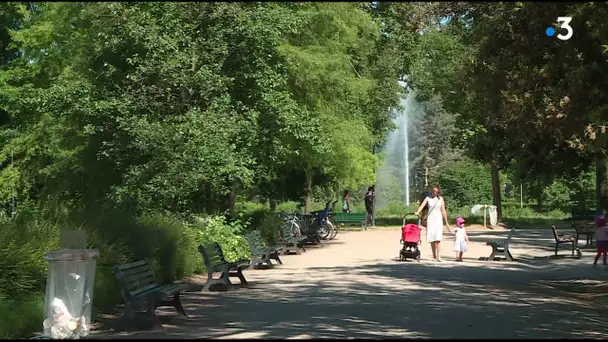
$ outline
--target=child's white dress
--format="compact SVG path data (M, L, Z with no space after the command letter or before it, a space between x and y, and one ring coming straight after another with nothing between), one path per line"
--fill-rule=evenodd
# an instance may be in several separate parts
M467 252L467 244L465 238L465 228L463 227L456 227L455 230L455 239L453 247L454 252Z

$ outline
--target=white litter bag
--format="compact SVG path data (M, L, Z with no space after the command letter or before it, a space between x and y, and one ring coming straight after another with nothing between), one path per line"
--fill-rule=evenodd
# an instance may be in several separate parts
M490 225L493 226L497 226L497 207L493 205L489 205L488 208L490 220Z

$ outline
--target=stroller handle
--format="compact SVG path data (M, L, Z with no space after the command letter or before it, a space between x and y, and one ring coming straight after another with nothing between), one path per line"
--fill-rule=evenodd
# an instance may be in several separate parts
M404 219L407 219L409 217L414 217L418 218L421 216L417 215L415 214L417 213L408 213L404 215Z

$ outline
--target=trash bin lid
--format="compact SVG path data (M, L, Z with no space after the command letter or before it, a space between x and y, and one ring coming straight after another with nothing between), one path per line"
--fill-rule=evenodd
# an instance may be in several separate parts
M50 251L46 253L44 259L47 261L76 261L93 259L97 259L99 256L98 250L94 249L63 249L65 250Z

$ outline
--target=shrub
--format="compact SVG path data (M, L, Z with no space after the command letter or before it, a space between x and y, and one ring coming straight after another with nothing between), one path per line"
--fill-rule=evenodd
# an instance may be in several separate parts
M86 224L91 248L97 248L100 253L95 282L94 305L102 309L109 308L121 300L115 277L111 272L111 267L116 264L131 262L143 258L147 258L154 270L157 280L162 283L168 283L202 271L203 265L197 246L196 236L191 227L175 217L157 214L146 214L137 219L121 212L109 212Z
M219 243L225 256L228 261L235 261L243 259L247 259L251 257L251 252L246 240L241 234L245 231L248 226L248 222L243 222L240 220L235 220L227 223L227 219L223 216L210 216L208 217L198 217L193 227L195 231L196 239L199 243L208 243L215 242Z
M58 235L59 229L56 225L45 222L14 220L4 223L0 228L0 269L0 293L12 298L36 292L43 291L46 275L47 263L44 259L45 252L56 248L58 244Z
M251 213L261 211L267 210L266 205L261 203L246 201L242 201L244 202L239 202L235 203L235 211L246 216Z
M39 293L31 294L19 297L15 299L5 296L0 293L0 339L8 339L28 337L32 336L42 330L42 325L44 310L44 296Z
M543 189L542 195L545 205L552 207L562 207L566 206L570 204L570 190L567 185L561 181L557 180L547 187Z
M283 202L278 204L276 207L275 211L278 212L289 213L293 213L297 211L299 204L300 206L299 202L291 201L286 201L288 202Z
M260 223L258 228L263 238L267 244L272 246L276 244L280 229L283 222L281 218L274 213L268 212L264 217Z
M488 204L492 204L492 190L490 169L486 166L466 159L451 163L441 169L436 178L432 180L432 183L439 183L447 203L452 207L460 207L465 205Z
M0 243L3 247L0 252L0 337L13 338L24 337L41 329L47 263L44 259L44 252L58 248L60 226L87 230L87 247L98 249L100 253L95 278L94 307L104 310L113 308L121 300L115 278L111 271L112 265L148 258L154 269L159 282L167 283L203 271L203 263L197 247L203 241L218 241L226 252L228 259L233 260L248 257L250 253L245 240L238 236L247 226L239 220L228 224L222 216L205 219L202 226L191 226L174 216L155 214L145 214L138 218L123 212L107 211L96 213L73 213L70 217L59 215L50 216L36 207L22 207L16 220L4 218L0 222Z

